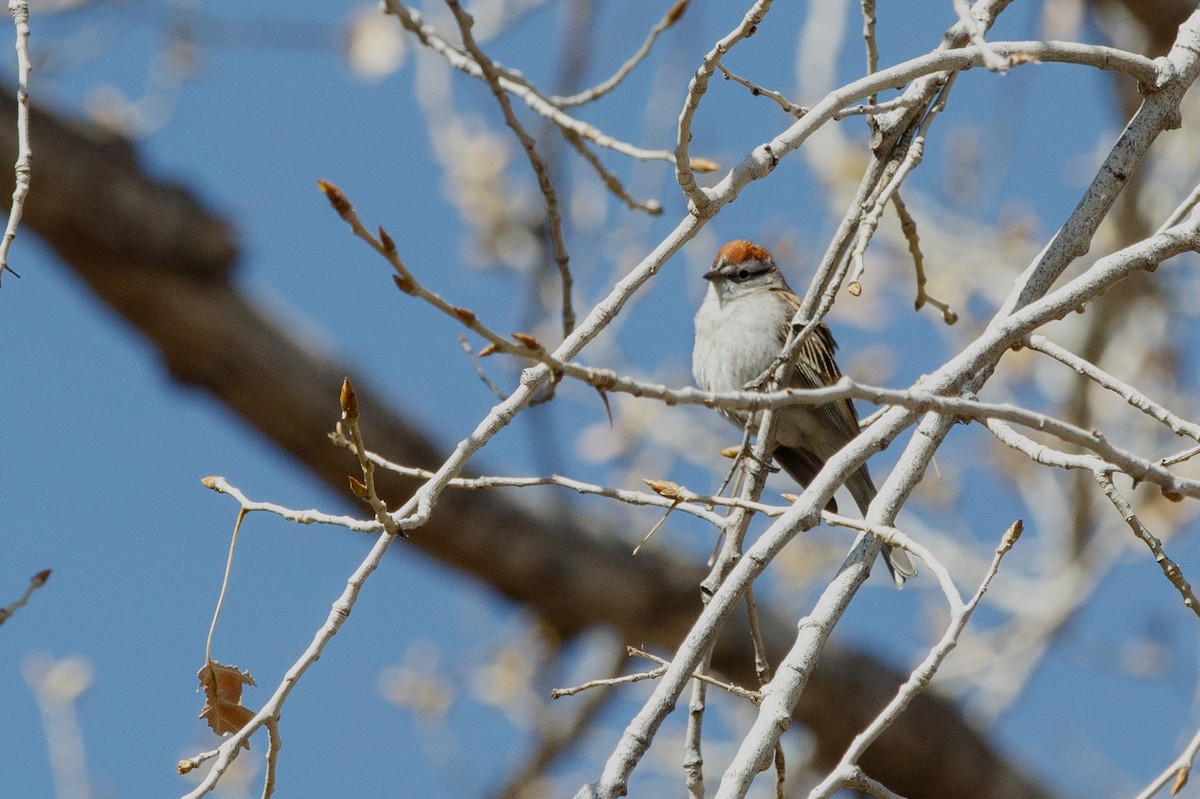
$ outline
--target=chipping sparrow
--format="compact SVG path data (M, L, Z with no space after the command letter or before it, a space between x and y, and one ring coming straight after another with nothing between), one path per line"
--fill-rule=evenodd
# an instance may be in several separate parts
M726 244L716 254L712 270L703 275L711 283L696 317L692 375L703 390L718 392L740 391L771 367L789 335L792 319L801 301L792 293L767 250L751 242L737 239ZM776 412L773 448L774 461L805 487L830 458L859 433L858 416L849 398L817 406L789 405ZM783 388L818 388L836 383L842 376L833 356L837 346L827 326L821 322L803 344L783 381ZM845 483L864 516L876 492L865 463ZM916 572L905 551L885 546L882 552L897 587ZM739 427L759 424L760 416L746 411L722 411L723 415Z

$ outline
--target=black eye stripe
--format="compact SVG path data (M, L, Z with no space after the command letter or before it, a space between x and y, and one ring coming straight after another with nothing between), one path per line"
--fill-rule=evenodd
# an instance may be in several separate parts
M736 265L728 264L725 270L728 279L734 282L743 282L753 277L767 273L770 269L770 265L759 262L753 262L751 263L744 263Z

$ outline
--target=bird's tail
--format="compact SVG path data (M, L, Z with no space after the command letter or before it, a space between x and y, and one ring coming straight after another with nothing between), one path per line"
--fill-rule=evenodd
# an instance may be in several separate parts
M898 588L902 588L906 579L916 576L916 569L906 550L885 544L882 549L883 558L893 580ZM865 464L849 478L846 484L864 518L871 502L877 493Z

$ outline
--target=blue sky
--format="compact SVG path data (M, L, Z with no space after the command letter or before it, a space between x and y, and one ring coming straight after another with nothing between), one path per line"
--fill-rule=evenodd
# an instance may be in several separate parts
M193 689L237 506L199 485L204 475L223 474L253 498L341 512L340 500L208 396L169 382L155 353L82 286L27 230L22 232L0 295L0 403L8 409L0 460L0 507L4 507L0 602L18 596L30 574L52 567L52 581L0 630L0 768L13 796L53 796L42 723L20 668L34 653L85 659L94 674L77 712L95 797L182 795L191 784L173 773L176 761L214 745ZM503 329L521 329L521 279L506 269L461 266L472 240L447 197L414 96L414 53L399 72L375 84L358 80L339 51L348 6L207 2L199 63L163 126L137 144L148 167L163 179L182 183L235 223L242 248L240 285L306 330L314 342L357 366L448 446L470 430L494 400L463 356L452 324L393 289L385 264L350 235L315 186L323 178L341 186L369 224L384 224L420 278ZM284 715L281 789L285 795L481 795L523 752L520 724L471 698L471 677L524 628L515 608L400 545L369 583L351 619L289 701ZM1080 793L1147 780L1169 761L1193 725L1194 621L1145 557L1116 569L993 733L1006 749L1055 786ZM1087 69L1040 65L1003 78L977 71L963 76L929 143L929 163L911 181L914 193L986 224L1026 213L1044 238L1064 219L1079 197L1077 163L1110 142L1123 123L1108 111L1109 89ZM251 671L259 683L244 699L256 707L310 639L370 542L335 529L296 526L259 514L244 524L215 655ZM629 367L679 385L687 381L692 315L701 290L696 270L712 242L750 235L820 248L837 222L814 195L814 176L796 157L729 207L632 308L616 341ZM34 96L79 114L105 85L138 96L165 37L163 7L146 2L34 19L33 41L51 52L75 45L80 63L34 79ZM696 3L635 80L583 116L647 146L670 147L668 136L690 64L741 15L727 4ZM787 126L784 114L718 79L696 129L696 150L732 165L756 143ZM434 651L458 698L445 730L379 699L378 675L424 647ZM902 666L916 657L910 640L879 621L898 617L900 631L923 631L919 591L897 596L876 586L866 591L840 629L845 637ZM905 3L880 10L881 59L885 65L931 49L953 17L949 3ZM560 8L534 11L487 48L537 81L552 81ZM577 428L601 421L589 390L568 388L560 406L536 412L563 445L553 467L584 479L604 480L635 458L598 465L571 452ZM730 58L730 67L787 90L796 82L790 63L766 62L759 53L791 52L807 7L779 5L749 47ZM599 9L590 79L609 74L667 5L623 1ZM891 342L850 312L839 331L845 353L906 340L944 347L930 323L901 302L887 312ZM965 133L998 128L1005 133L977 164L988 188L965 205L948 187L945 154ZM617 268L602 232L574 234L582 308L602 295ZM479 466L520 475L537 472L536 427L522 420L485 451ZM1133 679L1114 667L1123 643L1162 641L1172 649L1165 679ZM630 226L650 245L676 222L684 206L654 165L635 173L644 184L666 192L663 219ZM455 74L456 102L494 132L506 136L487 90ZM1038 6L1020 2L1007 12L991 38L1036 38ZM918 376L940 352L911 346L893 369L898 382ZM1007 526L1009 509L984 503L970 526L983 539ZM839 72L847 80L862 70L854 7ZM604 753L627 705L618 704L588 754ZM672 105L646 112L644 92L661 84ZM454 769L437 763L452 739L469 763ZM529 186L527 166L514 148L509 179ZM960 457L985 440L977 429L960 433ZM493 378L511 386L515 372L488 361ZM1186 569L1197 548L1187 541L1174 555ZM693 466L678 466L692 486L709 478ZM628 177L631 165L608 153L604 161ZM1056 135L1042 135L1034 123L1050 114ZM679 532L668 544L707 549ZM260 772L265 739L247 757ZM609 207L608 220L629 223L628 212ZM583 779L594 774L577 759L568 765ZM330 386L330 420L337 418L337 386ZM231 41L227 31L250 32L250 44ZM575 181L599 189L573 165ZM533 501L576 501L538 493Z

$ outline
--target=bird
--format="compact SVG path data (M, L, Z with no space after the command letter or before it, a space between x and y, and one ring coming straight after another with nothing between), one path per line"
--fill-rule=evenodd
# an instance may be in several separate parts
M705 278L709 283L706 296L695 316L695 335L692 359L693 377L701 389L712 392L743 391L774 364L790 334L792 319L801 301L791 290L768 250L748 240L733 240L720 247ZM807 486L830 458L859 433L859 420L852 402L845 398L818 405L787 405L776 412L771 453L776 463L802 486ZM781 382L783 388L813 389L836 384L842 376L834 357L837 345L827 325L822 321L802 343ZM864 517L877 492L865 463L846 480L846 486ZM897 588L917 573L905 550L885 545L882 554ZM749 411L722 409L720 413L740 428L760 423L760 415ZM836 503L830 500L830 509L836 510Z

